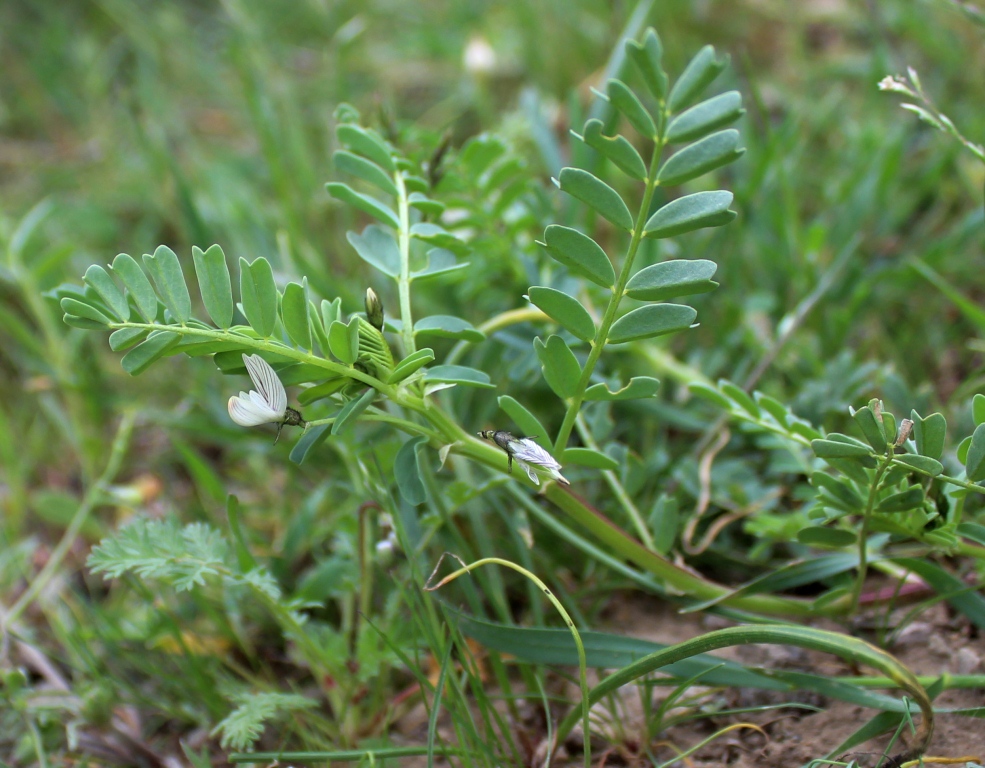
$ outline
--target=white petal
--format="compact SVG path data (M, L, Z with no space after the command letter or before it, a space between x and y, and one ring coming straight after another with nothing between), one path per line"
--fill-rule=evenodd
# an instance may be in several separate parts
M257 393L251 392L249 396L241 391L240 396L231 396L228 402L228 411L231 418L235 423L241 426L255 426L261 424L281 421L284 414L275 412L264 403L258 402L259 396L253 397Z
M259 355L244 355L243 359L251 379L258 392L270 409L282 416L286 412L287 398L285 389L273 368Z

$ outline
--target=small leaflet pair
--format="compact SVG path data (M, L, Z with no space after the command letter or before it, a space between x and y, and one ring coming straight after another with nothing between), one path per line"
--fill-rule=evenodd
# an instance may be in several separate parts
M508 457L508 469L511 474L513 460L526 471L527 475L539 487L540 479L536 473L534 467L542 469L548 473L550 477L566 485L570 485L569 481L560 474L561 464L530 437L516 438L510 432L501 430L484 430L477 433L481 437L491 441L504 450Z
M230 397L228 404L228 411L232 421L241 426L255 426L266 423L278 423L278 428L274 443L276 444L284 425L298 426L305 428L307 424L298 410L287 406L287 395L283 385L273 368L260 355L243 355L243 359L252 382L256 389L247 393L241 391L239 395Z

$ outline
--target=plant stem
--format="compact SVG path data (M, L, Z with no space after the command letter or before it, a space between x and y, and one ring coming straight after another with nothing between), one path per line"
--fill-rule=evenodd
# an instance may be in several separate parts
M883 475L893 463L893 457L890 455L883 458L876 470L873 478L862 514L861 529L859 533L859 560L857 577L851 594L851 614L856 614L862 590L868 567L867 541L870 518L873 511Z
M0 635L6 634L7 628L13 625L28 606L37 598L60 568L68 552L93 509L101 502L107 485L112 482L119 470L128 445L134 421L134 414L126 411L122 418L110 450L109 458L101 475L90 487L57 545L50 555L45 565L3 619Z
M643 197L640 205L628 250L602 319L597 330L595 339L591 343L591 348L574 393L569 400L567 410L554 445L554 454L560 454L566 446L584 398L584 392L588 385L598 360L605 346L610 329L616 318L617 311L632 271L633 264L643 238L644 227L646 222L655 190L658 184L656 177L660 157L665 143L661 137L655 141Z
M397 280L399 297L401 326L401 331L405 356L409 355L416 351L410 297L410 236L409 203L402 172L398 170L394 175L394 180L398 190L398 211L400 226L398 233L398 244L400 256L400 273Z
M610 470L602 470L602 474L608 485L630 519L640 539L646 548L652 550L656 549L653 537L642 516L615 472ZM585 446L594 450L600 450L584 420L583 416L579 414L576 419L576 425L581 439Z
M248 348L269 352L301 362L323 368L337 375L357 380L375 389L385 396L398 402L402 402L397 396L397 388L386 384L373 376L356 368L337 363L307 352L270 340L255 339L232 331L190 326L175 326L156 323L114 322L106 326L112 329L137 328L155 331L168 331L187 336L198 336L215 340L232 342Z

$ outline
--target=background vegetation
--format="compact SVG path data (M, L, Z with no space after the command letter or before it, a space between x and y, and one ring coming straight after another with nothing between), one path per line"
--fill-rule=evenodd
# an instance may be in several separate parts
M457 458L443 471L433 450L422 476L429 502L413 509L392 484L393 460L406 436L374 422L328 440L299 465L288 461L291 446L230 423L224 403L246 379L221 377L208 357L169 357L131 378L100 335L63 325L54 289L123 252L140 255L167 244L192 276L192 247L220 243L230 263L266 257L280 286L304 276L313 292L355 313L370 285L397 316L398 292L355 253L346 236L369 219L325 193L324 183L342 177L332 162L339 104L348 103L415 165L446 172L445 195L468 213L469 269L415 291L417 315L459 315L479 328L492 317L529 306L522 296L537 283L562 287L590 306L599 296L562 273L536 243L550 223L580 226L608 245L606 225L550 184L564 166L591 167L623 192L631 187L568 133L581 132L624 35L656 27L672 78L706 42L732 59L711 90L743 93L742 158L715 173L712 187L734 191L735 223L661 243L647 258L707 259L718 263L716 292L690 298L701 324L697 329L611 352L606 374L654 376L663 382L655 398L585 409L585 430L619 467L605 481L597 469L564 467L579 493L670 562L676 552L707 579L734 586L816 555L796 534L812 523L819 463L805 443L789 450L790 434L743 428L740 406L695 397L689 386L726 379L767 394L816 429L862 435L848 411L876 398L897 415L943 413L948 422L945 474L977 479L957 444L985 420L971 405L982 386L982 272L984 164L964 146L899 108L900 99L875 87L887 75L915 68L929 97L972 142L985 137L985 17L973 5L953 2L562 2L295 2L147 3L97 0L76 4L7 2L0 7L0 575L2 616L0 751L12 765L56 763L84 753L108 762L160 764L164 754L203 762L243 749L342 750L403 743L429 756L458 747L475 763L544 760L520 723L527 697L578 717L577 694L537 664L518 665L463 639L480 634L455 612L527 627L559 626L540 590L516 574L485 568L432 596L420 590L440 555L508 558L542 577L582 630L600 628L600 612L628 588L666 594L664 578L617 550L585 556L585 529L502 474ZM543 381L531 339L543 328L530 322L487 329L487 340L457 350L454 339L436 339L435 351L489 373L497 389L460 389L443 396L462 430L518 429L497 406L497 395L516 396L555 436L566 412ZM980 628L981 530L969 528L904 552L937 564L921 574L941 596L967 598L960 613ZM862 586L855 559L840 570L761 590L777 599L830 592L832 604ZM103 547L161 548L108 581L85 564L92 548L132 520L143 521ZM928 484L929 504L981 527L980 496L960 500ZM391 726L422 700L429 712L423 732L394 740ZM493 156L488 174L472 173L468 141ZM646 755L666 713L656 713L633 755ZM966 581L945 588L941 572Z

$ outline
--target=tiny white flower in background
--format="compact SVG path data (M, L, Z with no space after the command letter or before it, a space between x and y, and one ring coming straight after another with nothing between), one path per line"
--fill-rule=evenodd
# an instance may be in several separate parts
M273 368L259 355L243 355L243 359L250 377L256 389L247 393L241 391L238 396L232 396L228 402L228 411L232 421L241 426L255 426L266 423L279 423L276 442L285 423L304 427L305 423L298 411L287 406L287 395L283 385Z
M494 442L507 453L509 471L512 472L512 462L515 460L519 466L525 470L528 476L539 487L540 481L535 468L545 471L554 479L566 485L570 485L569 481L560 474L561 464L530 437L517 438L508 432L500 430L485 430L478 433L480 437Z
M496 53L488 41L481 37L475 36L469 39L464 52L463 59L465 68L471 75L487 75L495 69L497 62Z

